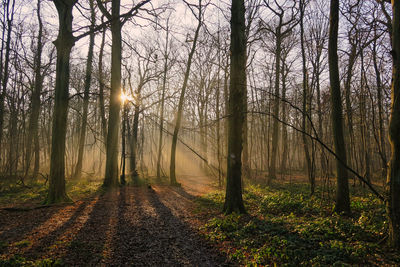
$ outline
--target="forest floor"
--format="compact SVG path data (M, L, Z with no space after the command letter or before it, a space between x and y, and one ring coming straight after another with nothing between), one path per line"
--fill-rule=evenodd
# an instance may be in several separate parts
M119 188L113 191L95 193L69 205L42 207L31 203L19 204L0 210L0 265L21 265L48 266L56 264L71 266L118 266L122 265L171 266L181 265L212 266L228 265L227 258L214 247L198 231L201 224L200 219L193 210L196 206L193 199L197 196L209 191L212 187L206 177L185 177L181 188L162 185L142 186L138 187L128 186Z
M99 190L102 181L83 180L67 183L67 190L74 203L56 206L40 206L47 190L42 181L25 188L12 182L5 186L0 184L0 266L54 266L58 265L75 266L118 266L122 265L177 266L269 265L342 266L400 266L400 254L386 246L387 224L385 205L366 189L359 186L350 186L352 215L341 216L333 212L334 184L332 179L327 182L319 181L315 192L311 197L308 185L301 176L282 177L269 186L262 184L262 178L257 179L257 185L245 181L246 187L243 191L243 197L248 214L237 214L225 215L220 212L224 201L224 192L213 185L213 180L207 176L186 174L177 178L182 187L175 187L153 183L148 187L149 180L144 180L141 186L125 186L106 192Z

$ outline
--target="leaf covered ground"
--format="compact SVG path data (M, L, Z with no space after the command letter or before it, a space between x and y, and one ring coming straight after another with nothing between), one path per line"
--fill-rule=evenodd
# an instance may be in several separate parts
M277 183L272 186L248 185L244 191L244 200L249 214L243 215L233 214L226 216L221 213L224 197L223 191L214 189L206 178L193 176L182 179L182 188L154 184L150 189L147 185L122 187L110 192L99 190L101 183L91 181L69 182L67 188L70 196L77 201L72 204L44 207L40 205L46 192L42 183L32 184L29 188L11 185L1 188L0 193L0 266L118 266L122 265L151 266L185 266L257 265L318 266L373 265L400 266L400 255L385 245L387 225L384 205L362 188L353 189L351 200L352 216L344 217L333 213L333 192L323 192L319 187L314 195L310 197L307 183Z
M172 266L191 265L202 266L223 265L227 264L226 257L206 241L197 230L201 224L197 217L193 215L193 196L188 194L181 188L175 188L167 186L154 186L150 189L146 186L136 187L127 186L108 192L94 192L92 196L88 196L70 205L28 209L29 203L24 204L25 209L9 209L0 211L0 266L64 266L119 266L123 265L150 266ZM94 191L90 187L86 193Z

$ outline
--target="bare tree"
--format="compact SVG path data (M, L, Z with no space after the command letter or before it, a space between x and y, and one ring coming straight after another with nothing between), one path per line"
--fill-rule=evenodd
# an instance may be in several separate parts
M52 129L52 136L51 157L50 166L49 191L46 202L51 203L70 201L65 189L65 143L67 128L67 120L69 93L70 55L72 47L74 46L75 40L72 34L72 10L76 2L75 0L53 0L57 10L59 18L59 33L57 38L54 42L57 50L56 75L55 94Z
M231 53L230 57L231 63L230 75L229 102L228 135L227 181L224 208L224 212L228 214L233 212L246 213L242 198L242 184L241 180L242 168L243 130L244 124L247 104L245 104L247 91L246 88L246 65L247 55L246 51L245 20L245 6L243 0L233 0L231 8Z
M400 100L399 102L400 96L400 2L392 0L392 10L393 14L392 25L392 52L391 50L393 61L392 68L391 107L391 111L389 129L389 139L391 147L391 157L389 163L388 181L389 187L387 207L389 218L389 243L400 250L400 167Z
M347 170L344 164L346 164L346 154L343 130L343 123L342 102L341 98L339 74L337 48L339 20L339 0L330 0L330 15L329 38L328 46L329 68L332 113L331 114L333 133L335 152L340 159L336 159L337 180L336 203L335 210L340 213L342 212L348 214L350 213L350 204L348 184Z
M172 139L171 151L170 168L170 181L171 185L177 185L177 182L175 170L176 148L177 144L178 136L182 118L183 108L184 99L189 77L192 60L196 47L199 34L202 24L203 15L204 11L203 10L202 2L203 1L199 0L199 3L197 7L198 11L196 14L193 6L187 3L188 6L193 14L198 20L198 24L192 42L192 46L188 56L188 59L186 65L186 69L180 95L176 117L175 125L173 134Z

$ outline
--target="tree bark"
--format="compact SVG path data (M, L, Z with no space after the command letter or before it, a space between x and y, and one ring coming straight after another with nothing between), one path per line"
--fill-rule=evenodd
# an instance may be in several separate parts
M378 108L379 131L379 152L381 160L382 168L382 177L387 177L387 160L385 140L386 135L384 125L384 120L383 116L384 116L382 96L382 90L383 92L382 86L381 75L378 64L377 58L377 54L376 25L374 31L375 33L373 45L373 54L372 52L373 60L373 64L376 77L377 100Z
M331 102L332 110L331 115L335 152L342 161L346 164L346 153L343 132L343 118L340 86L338 62L337 47L338 37L339 15L339 0L331 0L330 9L330 17L329 36L328 51L329 71L331 98ZM336 201L335 212L349 214L350 212L350 204L348 182L347 170L343 164L338 160L336 160L337 180Z
M302 137L306 162L307 172L310 184L310 191L311 195L314 194L315 188L315 179L313 167L311 161L312 161L309 150L310 146L308 138L305 133L309 133L309 126L310 122L308 120L311 116L310 106L309 103L311 103L309 93L308 78L306 64L306 59L304 41L304 17L305 5L304 0L300 0L300 30L302 62L302 66L303 80L302 84L303 90L303 104L302 125L302 129L304 133Z
M50 166L49 189L46 203L50 203L69 201L65 188L65 147L67 124L69 93L70 55L71 50L75 42L72 32L72 10L76 1L72 0L53 0L57 9L59 18L59 31L57 39L54 41L57 51L56 76L55 97L52 128L52 140Z
M280 66L281 44L282 40L281 39L281 29L280 25L277 29L276 37L275 64L275 80L274 95L273 114L275 118L279 118L279 107L280 101L279 97L280 85L280 73L281 69ZM272 128L272 141L271 162L269 168L269 172L268 183L269 183L276 178L276 160L278 156L277 152L279 139L279 129L278 120L274 119ZM279 21L282 22L281 16Z
M82 120L81 124L78 151L78 157L73 177L76 179L81 179L84 150L86 136L86 132L88 115L89 97L91 82L92 72L93 52L95 40L95 34L96 33L92 32L89 37L89 44L87 60L86 65L86 69L84 87L83 109L82 116ZM91 29L93 29L95 25L95 13L93 0L90 0L91 18Z
M41 70L42 64L41 65L43 45L42 41L43 29L43 25L40 12L41 8L41 0L38 0L37 5L37 15L39 27L38 31L37 42L37 48L35 60L35 78L34 87L31 98L31 103L32 107L29 120L29 124L26 147L25 176L28 175L31 163L32 155L32 146L33 146L35 155L34 170L32 177L34 179L37 177L39 169L39 161L40 157L39 153L38 134L39 119L40 107L40 97L42 89L43 78Z
M231 43L230 48L231 52L230 59L231 59L229 96L228 139L227 174L227 180L225 201L223 211L227 214L234 212L246 213L242 197L242 185L241 181L242 163L241 159L243 146L243 130L246 113L246 106L244 102L246 101L246 60L247 56L246 51L245 20L245 9L244 0L232 0L231 15Z
M4 66L2 74L1 86L2 90L0 94L0 165L2 161L1 157L4 126L5 101L7 85L9 76L9 66L11 46L11 38L13 22L15 2L15 0L11 0L7 0L4 6L4 17L6 21L4 21L4 25L7 24L7 33L5 57ZM2 47L3 49L3 44ZM12 5L11 2L12 1ZM11 7L10 6L11 3Z
M389 241L390 245L400 250L400 138L399 140L400 132L400 54L400 1L392 0L393 17L392 22L392 51L391 51L393 60L392 73L391 102L391 110L389 126L389 140L391 148L391 156L389 164L388 181L389 187L387 207L389 218Z
M159 137L158 147L157 164L157 178L161 180L161 170L162 150L163 133L164 121L164 107L165 97L166 85L168 66L168 58L169 54L168 50L169 44L168 46L169 40L169 26L168 24L169 20L167 21L166 32L166 36L164 52L164 67L163 72L162 89L162 93L160 107L160 116Z
M104 29L102 33L102 39L100 47L99 56L99 61L98 65L99 71L99 104L101 120L101 125L104 143L107 139L107 121L105 115L105 109L104 92L104 88L103 65L104 50L105 42L105 37L106 29Z
M112 20L111 24L112 42L111 67L111 86L110 101L108 125L108 130L106 148L106 157L105 178L103 184L104 187L115 187L119 185L118 176L119 172L118 167L118 140L120 121L120 105L121 83L121 67L122 47L121 34L122 24L119 17L120 13L120 0L112 0L112 12L111 16Z

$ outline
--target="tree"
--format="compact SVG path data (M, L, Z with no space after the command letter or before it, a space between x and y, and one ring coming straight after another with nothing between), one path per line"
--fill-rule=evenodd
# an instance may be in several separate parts
M25 168L26 168L25 176L27 176L30 168L30 164L32 156L32 143L34 143L34 152L35 156L34 169L32 177L36 178L38 174L39 168L40 151L39 146L39 136L38 132L40 107L40 96L42 89L43 83L42 68L42 57L43 43L42 39L43 35L43 25L41 17L41 0L38 0L37 3L37 10L36 10L38 21L39 26L37 38L37 43L35 59L34 67L35 69L35 76L34 89L31 97L32 109L30 115L28 133L27 139L26 158Z
M393 19L392 20L392 50L391 52L393 60L392 67L391 102L391 109L389 127L389 138L391 149L391 157L389 163L388 181L389 187L387 207L389 218L389 243L394 247L400 250L400 167L400 100L400 22L400 2L398 1L392 0Z
M168 69L169 49L168 51L169 45L169 19L168 17L166 24L166 34L165 45L164 50L162 54L164 59L163 75L162 82L162 90L161 94L160 113L159 134L158 148L157 157L157 178L161 180L161 166L162 152L162 148L164 120L164 113L165 97L166 89L167 75Z
M243 0L232 0L231 13L231 44L230 48L231 52L230 58L231 62L230 73L229 104L228 131L228 147L227 170L227 180L225 201L223 209L226 214L234 212L246 213L242 197L242 187L241 178L242 166L243 130L246 112L245 107L246 96L247 92L246 87L246 65L247 55L246 51L245 20L245 8Z
M52 129L52 141L50 166L49 189L46 203L54 203L68 201L70 200L66 193L65 186L65 143L66 135L69 92L70 56L71 50L75 43L75 40L72 33L72 10L76 2L75 0L53 0L58 13L59 21L59 29L58 36L54 43L57 50L56 73L55 96Z
M296 11L295 12L296 1L293 1L293 6L288 7L279 5L275 0L276 9L272 7L269 0L264 0L264 2L267 7L274 15L278 17L277 24L274 29L271 25L264 25L263 30L265 30L273 36L275 40L275 45L273 53L275 54L275 75L274 94L273 115L275 119L273 123L272 136L272 152L270 166L269 165L268 183L277 178L276 177L276 161L278 157L279 128L277 119L279 115L280 103L280 85L281 63L282 43L286 37L287 37L291 34L293 29L297 24ZM291 9L291 12L287 19L287 11Z
M339 71L337 50L339 18L339 0L331 0L330 5L330 18L329 33L328 50L329 72L331 99L331 105L332 109L331 114L333 133L335 152L339 158L336 159L337 181L336 202L335 211L341 213L341 212L349 214L350 212L350 204L348 183L347 170L345 166L346 162L346 154L343 130L343 121L342 104L340 88Z
M3 127L4 120L5 102L6 92L9 75L9 66L10 58L11 42L12 38L11 37L14 17L15 11L15 0L6 0L3 4L3 13L4 11L3 18L3 28L1 52L0 60L1 65L0 80L1 87L0 98L0 163L1 161L1 152L3 135L3 131L4 125ZM6 39L5 45L5 51L4 66L3 63L3 51L4 41ZM7 36L4 40L5 29L7 27Z
M86 132L88 116L89 97L91 81L92 73L93 52L95 40L95 31L91 31L89 38L89 44L87 60L86 65L86 70L84 84L83 108L81 125L79 139L78 153L78 157L73 177L78 180L81 176L83 157L86 135ZM93 30L95 25L95 19L94 0L89 0L90 7L91 19L91 30Z
M170 184L174 185L178 184L176 178L175 168L176 150L178 135L181 123L183 110L183 106L185 94L188 82L193 55L194 55L198 38L202 23L203 9L202 5L201 0L199 0L198 11L197 15L190 5L189 6L193 14L197 17L198 22L194 37L192 42L192 46L188 56L187 64L186 65L186 69L180 95L176 117L176 121L172 138L171 150L170 169Z
M308 73L306 65L306 57L304 35L304 14L307 3L305 0L300 0L300 38L302 61L302 69L303 79L302 83L303 93L303 103L302 130L304 131L303 138L304 151L305 155L308 176L310 184L311 196L315 190L315 178L313 165L314 159L313 160L314 153L309 151L310 146L308 138L305 134L309 132L310 127L309 126L310 123L309 120L311 117L311 103L309 86L308 81Z
M145 0L140 2L123 15L120 15L120 0L112 0L111 14L109 13L101 1L97 0L98 6L103 14L111 23L112 44L111 63L111 85L110 102L108 124L108 129L106 147L106 157L105 176L103 184L104 187L114 187L119 184L118 179L118 139L120 120L120 109L121 79L122 38L121 35L122 26L127 20L129 18L135 15L141 7L151 0Z

